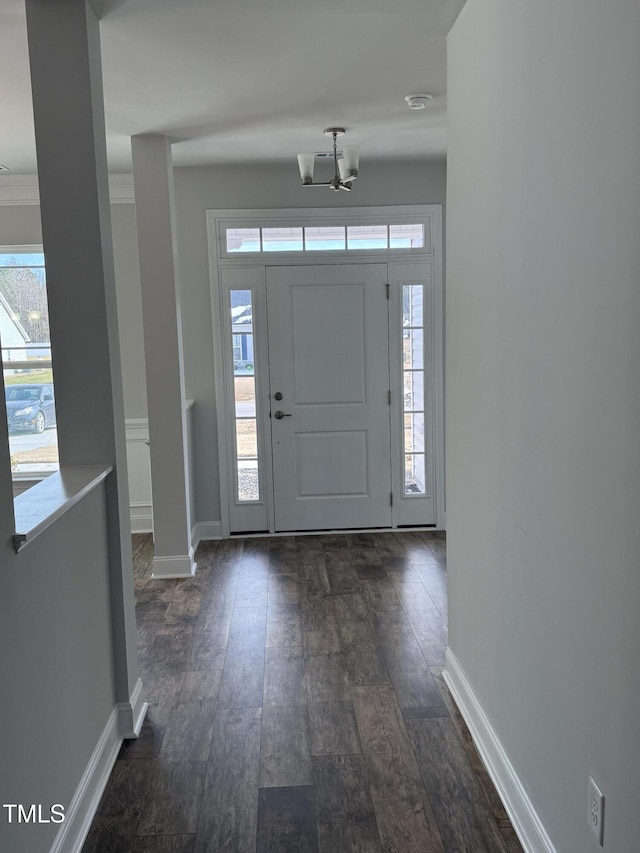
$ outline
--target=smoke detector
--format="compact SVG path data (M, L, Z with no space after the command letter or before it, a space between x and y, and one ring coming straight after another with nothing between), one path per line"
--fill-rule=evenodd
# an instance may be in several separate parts
M405 96L405 100L409 108L413 110L418 110L425 109L426 107L432 99L432 94L425 93L423 94L414 94Z

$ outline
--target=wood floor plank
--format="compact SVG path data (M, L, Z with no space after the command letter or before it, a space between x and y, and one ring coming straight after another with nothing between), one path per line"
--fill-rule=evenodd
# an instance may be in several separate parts
M382 848L362 755L342 755L338 756L319 756L312 759L315 790L319 845L320 853L381 853Z
M281 648L271 647L266 650L264 675L263 706L278 707L297 706L306 707L307 697L304 654L302 646Z
M498 823L510 821L508 816L486 769L478 753L468 728L442 676L443 667L431 667L432 673L466 753L470 764L474 771L489 803L495 819Z
M233 604L226 603L220 606L210 607L208 611L205 615L201 614L194 628L194 635L198 637L203 634L207 636L205 642L210 648L221 649L226 649L228 643L233 613Z
M352 702L332 703L318 703L310 700L308 707L312 756L321 755L335 755L360 753L361 749Z
M323 552L319 552L312 555L305 555L298 565L298 574L300 585L301 596L308 595L326 595L330 593L331 589L327 573L325 556Z
M325 653L305 655L305 669L307 692L309 703L347 703L351 702L350 689L350 683L345 656L340 652L329 651Z
M136 839L131 853L194 853L196 837L194 834L186 835L182 835L153 836L140 837Z
M125 742L85 846L86 853L238 853L285 853L290 849L325 853L432 853L446 849L452 853L522 853L518 840L441 676L446 637L446 539L430 532L408 531L237 539L202 543L197 552L197 576L173 581L150 580L154 548L150 535L135 539L134 585L139 602L138 645L145 696L152 704L139 739ZM439 836L424 781L431 786L443 828ZM463 816L452 809L454 785L462 786L457 798ZM212 716L217 679L219 683L217 712ZM314 800L317 838L312 829ZM451 718L427 716L447 711ZM424 779L414 755L419 751ZM210 741L208 762L201 760ZM436 728L449 720L449 730ZM130 767L138 781L124 772Z
M304 632L317 631L337 630L331 610L331 602L332 596L326 595L317 595L302 595L300 604L302 627Z
M162 665L169 669L179 669L184 671L191 651L194 635L193 626L176 624L170 625L165 624L161 632L157 633L150 647L150 656L157 664Z
M119 755L119 759L128 759L155 758L160 751L165 731L176 697L182 674L179 670L173 670L162 667L154 667L141 670L141 677L144 687L144 697L149 706L140 734L138 738L125 740L122 745Z
M154 759L139 759L135 761L117 761L115 765L82 849L83 853L118 853L132 848L135 836L150 786L155 764Z
M352 687L353 701L363 754L380 836L385 850L407 853L442 853L444 848L402 717L392 689L388 686Z
M312 784L312 777L310 743L308 716L306 707L263 707L260 758L260 787L288 787Z
M462 850L472 850L476 853L504 853L503 841L485 798L451 720L441 719L407 720L406 725L443 841L446 853L457 853Z
M300 593L298 573L296 564L295 572L271 574L269 578L268 603L270 607L274 607L286 605L299 605L300 601Z
M262 706L264 667L265 654L264 649L244 648L231 648L227 650L218 699L218 709L256 708Z
M448 716L448 712L434 679L426 663L407 618L403 610L376 612L373 617L375 629L386 665L404 718Z
M350 556L346 550L344 556L342 555L341 548L333 552L327 552L326 561L326 570L332 594L338 594L346 592L354 592L358 590L360 580L352 564Z
M271 606L267 611L266 640L266 648L274 647L279 648L303 645L302 625L300 607L295 605Z
M437 608L420 581L416 582L404 582L396 585L396 590L419 645L429 665L444 665L448 634L447 627L439 613Z
M234 607L227 646L229 650L234 649L264 649L266 634L267 608L265 606Z
M214 719L221 682L222 670L193 672L185 673L177 693L176 700L166 728L159 759L169 762L178 761L206 762L208 758Z
M207 590L205 586L188 586L184 585L178 587L173 597L166 614L168 618L172 619L181 618L197 618L204 607Z
M187 671L223 670L226 652L226 646L220 647L215 645L215 639L209 631L200 631L194 628L192 644L186 657L185 667Z
M443 566L433 560L432 562L414 562L413 565L422 582L436 606L444 622L447 623L447 576Z
M145 836L154 835L192 834L196 832L207 766L205 762L191 762L187 761L167 762L157 759L155 765L137 834Z
M370 616L377 611L395 610L400 609L402 606L392 583L385 573L385 577L381 578L367 579L361 581L359 590L367 606Z
M216 715L196 840L196 853L235 853L255 850L257 819L260 742L261 708L221 710Z
M318 845L314 793L313 786L265 788L259 790L256 853L318 853Z
M383 566L387 575L395 585L408 582L420 583L420 578L415 569L413 564L406 555L399 557L393 557L383 558Z
M330 602L349 678L350 684L388 684L390 679L369 614L365 600L359 592L332 596Z
M404 547L402 543L406 533L401 533L384 532L376 534L376 547L385 558L394 557L404 558L406 554Z
M269 578L268 571L260 570L245 571L243 570L240 575L236 589L236 595L234 605L236 608L241 607L246 607L267 606L267 601Z

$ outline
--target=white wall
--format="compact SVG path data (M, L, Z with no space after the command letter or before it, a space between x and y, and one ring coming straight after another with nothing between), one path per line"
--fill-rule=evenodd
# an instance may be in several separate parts
M68 816L72 797L115 706L113 647L105 494L102 486L83 499L17 555L12 552L9 530L13 520L0 519L3 534L0 556L3 586L0 610L0 680L3 698L0 707L2 767L0 774L0 803L41 803L46 817L51 804L62 803ZM4 808L0 822L0 850L15 853L43 853L49 849L61 825L9 823Z
M638 799L640 788L640 666L638 519L640 515L640 398L638 376L640 361L640 99L640 4L635 0L515 0L469 0L449 36L448 265L447 292L447 510L450 599L450 644L559 853L584 853L599 849L587 825L587 778L592 773L605 794L605 850L628 853L639 850Z
M288 208L316 206L331 207L444 203L446 190L446 168L444 162L427 160L399 165L368 162L363 158L358 182L352 193L335 193L328 191L303 189L296 161L283 165L236 167L232 166L176 168L175 173L176 219L182 298L186 396L195 400L193 412L196 520L200 522L220 521L219 467L218 466L209 263L206 228L206 210L218 208Z

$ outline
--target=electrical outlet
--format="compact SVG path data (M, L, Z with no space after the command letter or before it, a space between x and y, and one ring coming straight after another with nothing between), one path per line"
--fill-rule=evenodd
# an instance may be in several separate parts
M603 846L604 814L604 796L596 784L593 778L589 777L589 800L588 821L594 835L601 846Z

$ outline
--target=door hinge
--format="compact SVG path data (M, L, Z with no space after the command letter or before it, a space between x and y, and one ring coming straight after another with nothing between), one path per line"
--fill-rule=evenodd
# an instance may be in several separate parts
M391 405L391 390L389 390L388 393L388 404Z
M393 506L393 494L394 493L390 492L390 506Z
M390 283L386 283L386 297L388 301L390 298Z

